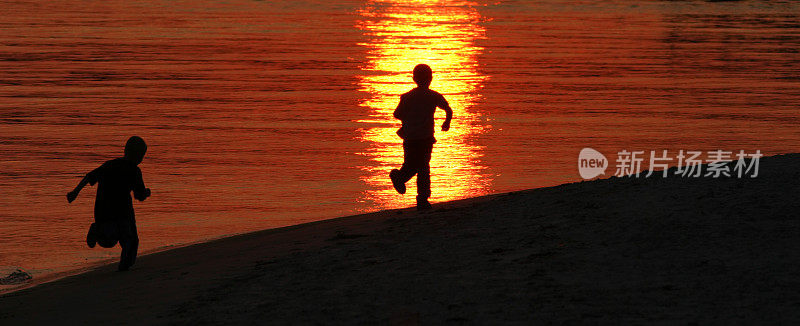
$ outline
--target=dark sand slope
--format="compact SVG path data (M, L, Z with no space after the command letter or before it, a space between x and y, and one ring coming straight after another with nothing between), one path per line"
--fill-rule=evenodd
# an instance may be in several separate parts
M0 324L7 325L30 322L149 323L317 323L420 322L424 324L516 322L640 323L644 322L691 323L800 323L800 202L800 154L763 158L758 179L607 179L436 205L433 212L420 214L410 210L383 212L255 233L141 257L132 271L118 274L112 266L0 297Z

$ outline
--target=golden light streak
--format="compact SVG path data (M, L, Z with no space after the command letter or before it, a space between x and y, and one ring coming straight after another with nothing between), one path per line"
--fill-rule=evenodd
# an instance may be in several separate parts
M368 59L359 82L360 90L371 94L359 104L369 113L369 118L358 121L372 126L361 131L360 139L370 144L369 150L361 154L368 156L375 164L366 167L364 180L373 190L363 196L365 201L371 201L384 208L404 206L413 203L416 193L415 178L408 183L408 191L404 197L394 191L388 177L388 170L401 167L403 159L402 141L395 133L401 123L392 116L400 95L415 87L411 77L412 68L419 63L429 64L435 73L431 88L443 94L455 112L450 132L440 132L445 113L438 109L436 115L436 139L431 164L432 202L444 201L484 194L491 180L481 172L486 168L479 164L482 148L469 142L470 137L483 133L486 127L481 122L481 115L474 107L479 96L478 92L486 78L478 73L477 57L483 49L473 41L484 36L484 30L478 23L481 18L471 2L440 0L418 1L371 1L360 13L364 18L358 26L371 40L360 45L368 47Z

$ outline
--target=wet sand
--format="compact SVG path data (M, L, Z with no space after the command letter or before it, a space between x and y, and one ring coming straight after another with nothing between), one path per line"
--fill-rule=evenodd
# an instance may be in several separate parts
M763 158L757 179L666 178L650 179L614 178L436 204L432 211L420 213L410 209L386 211L258 232L143 256L130 272L116 272L112 265L0 297L0 324L57 323L172 324L361 324L366 323L417 324L463 323L472 324L509 323L638 323L663 322L671 324L792 323L800 322L800 222L797 217L800 210L800 153Z

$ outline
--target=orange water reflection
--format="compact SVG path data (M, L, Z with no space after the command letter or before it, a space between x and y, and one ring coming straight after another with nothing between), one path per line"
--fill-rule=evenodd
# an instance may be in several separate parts
M367 63L362 67L363 75L359 77L359 89L370 94L360 104L369 114L369 118L358 121L369 126L363 129L359 137L370 145L364 153L374 164L364 167L364 180L370 187L362 200L375 203L379 207L398 207L413 203L416 191L414 178L409 183L408 193L403 197L394 192L388 178L388 170L401 166L403 158L402 143L395 133L400 123L391 116L401 94L415 87L410 72L417 63L427 63L434 70L434 79L431 88L440 92L448 99L455 113L451 130L445 133L438 130L444 118L444 111L437 110L437 139L431 163L433 202L462 198L486 193L491 180L484 172L485 167L480 162L483 148L471 142L471 138L482 133L489 127L484 117L476 107L480 89L486 78L477 72L477 57L483 49L474 44L474 40L484 37L484 30L478 23L481 18L471 2L444 0L390 1L371 1L360 13L363 18L358 26L370 40L360 45L368 48Z

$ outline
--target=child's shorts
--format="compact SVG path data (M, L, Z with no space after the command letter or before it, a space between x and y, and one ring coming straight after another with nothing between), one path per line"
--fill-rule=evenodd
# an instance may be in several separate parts
M110 248L114 247L117 243L119 239L119 235L117 223L111 222L103 222L99 223L91 223L89 230L89 237L94 238L99 245L104 248Z

